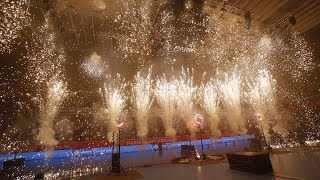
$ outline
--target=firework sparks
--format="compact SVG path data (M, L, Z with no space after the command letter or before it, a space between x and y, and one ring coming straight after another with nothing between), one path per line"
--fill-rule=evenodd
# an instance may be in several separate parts
M35 97L39 106L40 112L40 126L39 133L36 138L44 145L51 149L58 143L54 136L53 124L56 116L63 101L67 95L66 88L66 84L63 80L63 76L62 71L65 60L64 53L63 49L56 45L56 38L54 32L52 32L50 22L48 18L45 19L45 24L38 29L37 30L38 34L33 34L34 37L32 42L27 47L29 51L25 58L29 60L29 76L26 77L31 80L36 90L36 94Z
M63 101L67 95L66 84L57 77L54 77L49 81L47 85L48 87L48 91L47 95L45 99L45 103L40 106L41 117L39 133L36 138L40 141L40 144L44 145L47 147L52 148L59 143L58 142L54 137L55 133L53 129L53 126L55 118Z
M219 105L218 88L216 87L216 83L214 79L212 78L210 78L209 82L205 83L207 84L202 84L200 90L201 88L200 95L201 100L200 102L201 106L205 109L209 116L208 122L209 121L210 123L210 127L211 131L215 137L219 137L221 136L221 132L219 128L219 118L218 113Z
M211 11L207 12L209 20L207 25L202 26L205 30L205 35L201 37L194 34L195 28L186 16L176 17L173 9L167 8L157 11L159 19L155 20L150 18L155 6L152 1L145 0L141 1L128 0L114 2L121 5L119 12L114 12L117 18L113 19L115 32L120 32L113 37L120 46L116 47L122 64L128 63L133 60L143 64L151 53L153 43L158 42L161 46L156 48L158 55L163 55L164 65L170 64L178 67L180 62L170 56L175 56L178 52L182 54L187 53L185 67L190 64L197 73L197 68L204 70L225 69L223 78L211 76L208 82L202 82L199 90L200 104L209 116L210 128L214 136L221 136L220 126L225 124L221 115L226 114L226 122L232 134L242 134L246 132L244 119L242 115L242 93L246 94L247 99L254 109L255 115L265 121L275 109L275 102L280 105L279 99L284 98L289 107L296 103L303 104L303 118L308 119L308 125L311 130L308 138L312 139L312 134L319 138L318 110L312 110L301 96L313 66L313 55L305 40L296 33L281 34L277 31L265 33L255 26L246 29L240 26L241 22L238 17L226 13L219 15ZM27 53L21 64L28 63L29 73L27 77L30 82L27 86L33 91L28 96L34 102L38 103L41 111L40 127L39 139L43 144L52 145L57 144L52 126L54 118L66 95L66 80L63 74L65 58L64 51L56 41L56 36L51 27L49 16L45 16L45 25L39 28L35 27L30 39L26 44ZM147 121L153 100L153 92L162 112L162 120L168 137L176 134L174 127L174 114L178 115L185 120L191 134L194 130L190 123L192 117L195 104L194 94L197 89L194 85L193 78L197 79L198 74L182 70L180 77L169 77L164 75L156 79L154 88L150 74L144 75L140 72L136 75L131 91L133 107L133 115L137 121L137 127L138 137L146 137L148 133ZM20 36L20 32L30 23L29 0L20 1L1 1L0 23L0 37L1 43L0 52L10 52L15 41ZM127 95L125 91L127 84L119 76L116 80L104 83L101 91L105 104L103 114L108 118L108 138L123 123L118 121L126 105ZM90 58L85 59L80 67L91 79L103 78L109 69L103 58L105 54L100 55L93 53ZM0 96L2 102L11 100L9 96L16 93L15 85L9 77L0 85L3 89ZM14 141L9 134L19 133L16 128L12 128L14 124L10 116L11 124L3 136L10 137L6 142ZM248 93L243 92L241 77L246 77L250 80ZM100 11L108 9L102 1L94 1L94 9ZM306 124L304 120L290 124L290 128L296 126L297 130L301 124ZM186 28L181 30L176 21L184 21ZM19 99L14 106L27 109ZM185 8L192 11L191 1L187 1ZM210 10L215 10L204 3L204 11ZM1 124L5 122L6 117L1 114L0 119ZM275 84L278 92L282 97L275 96ZM60 93L54 91L61 83ZM79 121L77 125L84 127L84 123ZM56 107L51 111L46 109L51 106ZM187 60L196 59L195 63ZM296 112L289 112L295 117ZM276 85L273 79L278 80ZM59 96L55 101L54 96Z
M0 53L7 52L11 52L12 50L12 45L15 39L16 39L20 36L21 30L29 25L31 20L31 16L29 12L30 1L28 0L22 0L18 1L1 1L0 4Z
M249 85L249 93L245 93L246 98L250 103L255 111L255 115L258 119L259 123L261 123L263 129L268 130L269 128L267 121L268 121L268 117L273 116L275 116L276 112L276 107L274 95L276 82L275 81L272 77L270 73L265 69L263 69L259 71L259 72L254 83L250 84ZM266 138L268 133L264 134ZM264 130L263 133L265 132Z
M62 72L65 61L64 51L63 48L59 47L56 42L56 37L55 33L51 30L51 24L49 18L46 18L44 25L37 29L37 32L32 34L33 38L31 43L27 45L28 54L23 58L30 61L29 64L29 73L27 78L34 82L38 90L42 90L41 86L45 86L47 81L52 77L56 75L62 74Z
M126 101L128 98L125 94L125 89L127 85L128 84L124 83L124 79L121 79L120 74L117 74L117 77L112 81L104 83L103 87L100 91L104 101L108 116L109 123L108 124L108 132L107 136L109 141L113 140L112 136L114 132L116 132L118 126L123 122L119 122L120 117L123 112L125 106ZM107 78L111 80L111 77Z
M280 73L284 76L291 75L292 81L296 82L303 81L307 81L305 75L313 69L313 64L312 66L313 58L313 54L311 49L309 48L307 43L303 37L299 35L295 32L291 32L288 38L276 37L275 42L275 50L271 56L269 62L270 66L274 72Z
M102 60L100 55L99 55L95 52L94 51L90 58L86 60L82 63L81 67L85 72L87 74L91 77L96 78L100 78L105 72L107 68L107 66Z
M224 81L220 80L217 81L219 92L221 96L223 104L224 104L226 113L227 122L229 126L230 133L234 134L235 135L239 134L244 135L246 132L245 123L242 115L241 104L241 97L242 95L241 90L242 83L241 78L239 74L239 70L237 68L232 72L234 73L229 74L225 73L224 76Z
M197 129L196 128L194 123L192 119L193 118L194 110L194 103L196 95L196 91L197 89L198 88L194 87L193 80L193 74L192 70L186 69L182 68L181 74L178 80L177 85L177 111L178 115L182 118L191 134L191 136L194 136Z
M134 105L133 107L134 115L137 121L137 134L139 138L145 138L148 133L148 121L149 113L153 99L153 91L152 84L153 80L151 78L151 68L149 68L149 73L145 76L139 71L135 76L135 81L132 85L132 92L133 96L132 101Z
M165 75L162 75L164 76L158 78L156 81L155 94L157 98L157 101L161 109L162 113L162 120L165 130L165 135L168 136L172 137L176 135L176 131L173 127L173 117L176 111L176 103L177 93L178 81L173 79L168 81Z
M275 106L275 99L273 93L274 95L275 89L275 81L270 74L266 69L264 69L259 71L258 75L255 81L255 83L251 84L249 84L249 93L247 94L249 101L256 110L262 112L266 111L266 108Z
M122 35L118 36L119 45L119 49L122 56L122 60L126 60L133 55L137 57L137 60L134 60L134 62L141 63L145 62L146 58L151 52L151 48L150 37L152 26L152 20L150 19L151 7L152 3L148 0L144 0L140 2L133 0L128 0L126 1L122 1L123 13L116 18L115 21L120 23L119 30L129 30L129 33L126 35Z

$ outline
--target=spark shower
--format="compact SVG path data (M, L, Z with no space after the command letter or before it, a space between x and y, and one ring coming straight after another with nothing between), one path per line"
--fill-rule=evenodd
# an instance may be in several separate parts
M90 107L94 111L94 115L88 124L103 127L101 138L110 139L113 132L123 123L123 131L133 137L144 138L154 135L152 125L161 126L164 130L162 135L173 137L178 133L194 135L198 130L193 120L194 115L200 113L206 118L205 130L211 132L213 137L232 135L245 135L254 124L250 119L261 120L267 135L270 130L287 129L294 120L294 114L279 108L283 102L283 98L290 98L291 102L298 102L303 101L299 95L302 86L309 81L307 77L313 69L313 59L312 51L305 40L293 30L275 30L271 32L265 32L257 26L252 26L248 29L238 25L239 18L234 16L227 18L222 18L205 5L202 12L209 14L205 38L192 35L193 28L182 29L186 34L180 35L174 25L162 26L175 20L172 11L164 10L158 25L159 32L155 32L155 38L163 39L163 47L161 53L151 57L152 51L152 21L147 18L151 10L150 4L146 3L138 9L132 8L137 5L135 1L130 0L123 4L125 12L123 16L117 16L114 22L120 22L122 28L130 24L130 36L120 39L117 52L119 56L111 60L107 52L91 52L80 60L78 69L85 78L76 80L69 77L66 68L68 63L67 52L63 49L69 44L61 44L58 39L49 14L45 14L45 22L31 34L32 39L25 44L26 52L18 63L27 64L28 72L25 79L20 81L33 93L25 93L30 104L36 104L39 113L31 117L30 123L36 122L40 125L32 128L36 133L34 140L13 139L22 132L16 129L14 124L2 134L2 140L6 145L40 143L51 147L58 143L54 130L60 119L59 110L68 107L67 99L78 93L71 90L70 84L76 84L81 87L84 80L88 84L93 81L100 86L93 90L89 87L82 87L100 95L101 105ZM1 26L1 42L5 42L0 52L11 52L13 47L10 43L17 39L20 31L29 24L31 18L28 6L29 0L24 3L17 3L11 6L4 2L6 6L0 6L11 12L19 11L21 18L14 18L10 16L0 16L7 24L5 28ZM124 77L125 72L120 71L112 66L112 62L128 64L137 63L130 79ZM185 48L178 47L176 41L178 35L183 37L181 41L189 46ZM7 92L15 93L14 87L1 94L2 101L6 103ZM10 87L11 82L10 78L2 80L6 87ZM81 126L83 121L74 121L75 126ZM178 62L175 54L188 54L180 57ZM308 116L311 122L316 120L315 116ZM156 118L160 119L161 125L154 123ZM282 136L286 136L286 131L278 131ZM142 24L139 20L140 16L145 19ZM15 100L19 105L23 100ZM136 57L133 61L127 57ZM130 129L128 123L135 127ZM98 129L92 128L91 133ZM188 48L188 53L182 50ZM313 133L308 136L312 139ZM22 109L30 107L25 105ZM5 117L3 112L0 117Z

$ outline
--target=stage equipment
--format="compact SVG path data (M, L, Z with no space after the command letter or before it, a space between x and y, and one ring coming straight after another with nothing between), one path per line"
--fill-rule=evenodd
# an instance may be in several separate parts
M246 29L249 29L251 24L251 12L250 11L246 11L244 17L245 19L245 23Z
M204 153L203 141L202 136L203 132L201 131L203 131L204 121L204 117L200 114L195 114L194 118L193 119L196 124L196 125L200 132L200 137L201 143L202 153L201 157L204 159L206 159L206 155Z
M25 158L19 158L17 159L15 158L11 160L4 161L3 168L0 173L0 179L14 179L22 175L23 175L23 173L25 165Z
M121 147L120 138L120 129L123 124L122 122L120 126L116 126L118 127L118 132L113 132L113 139L112 156L112 160L111 169L108 175L114 175L112 174L121 175L125 175L126 177L126 173L121 165L120 159L121 161L120 155L121 155L120 151ZM117 145L116 146L115 141L117 141Z
M293 16L291 16L291 18L290 16L288 20L291 25L295 26L296 24L296 18Z
M274 171L273 170L269 155L269 153L249 152L237 152L233 153L227 153L227 156L229 164L230 169L234 169L236 170L250 172L258 174L262 174L270 172Z
M195 146L193 145L181 145L181 154L182 158L189 158L196 157L196 153Z

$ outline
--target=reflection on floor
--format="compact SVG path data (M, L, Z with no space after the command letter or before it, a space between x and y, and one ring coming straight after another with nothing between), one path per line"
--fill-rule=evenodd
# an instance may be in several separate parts
M269 154L274 169L274 173L262 175L257 175L230 169L228 164L225 162L203 166L199 166L187 164L172 164L171 160L180 156L180 148L173 148L168 150L158 151L146 151L131 153L121 153L121 162L126 171L132 170L144 177L138 176L134 179L163 179L167 180L174 179L190 180L197 179L246 179L300 179L307 180L320 179L320 148L313 149L307 148L291 149L282 154L281 151L274 151L278 153ZM72 178L75 179L95 179L93 174L98 173L107 174L111 164L111 155L104 155L100 156L92 156L80 158L59 158L44 160L30 161L26 161L25 174L31 174L26 178L32 178L36 173L44 172L48 178L55 179L62 179L83 176L80 178ZM231 143L227 144L223 143L212 146L204 146L204 154L224 154L227 152L243 151L250 144L244 141L237 144ZM200 154L202 149L199 145L197 148ZM90 175L82 176L86 174L92 174ZM129 178L120 178L124 180Z
M111 155L107 155L91 156L84 157L64 158L55 158L44 160L34 160L26 161L25 174L35 174L41 172L60 173L60 175L62 171L76 171L85 169L91 170L97 167L99 172L100 170L104 171L111 166ZM180 148L172 148L167 150L157 151L144 151L132 153L121 153L121 163L124 168L138 167L150 164L158 164L167 163L171 162L171 160L180 156L181 152ZM250 141L240 141L237 143L220 143L213 145L204 145L204 153L209 154L224 154L228 152L242 151L250 146ZM197 146L198 151L201 153L201 146Z
M214 164L206 166L202 166L196 167L191 165L183 164L163 164L145 168L144 166L137 169L144 177L143 179L161 180L165 179L188 180L204 180L208 179L239 180L269 180L274 179L278 180L283 179L292 179L311 180L315 180L320 179L320 152L302 151L304 152L298 152L282 154L271 154L270 157L273 165L274 173L267 174L263 175L259 175L233 170L230 169L227 163Z
M147 168L138 168L139 172L141 172L145 179L161 180L165 179L170 180L168 179L185 180L205 180L209 179L238 180L248 180L250 179L255 180L259 179L260 180L264 180L274 179L273 175L258 175L246 173L238 171L230 170L228 164L216 164L212 165L195 167L195 166L180 164L163 164Z

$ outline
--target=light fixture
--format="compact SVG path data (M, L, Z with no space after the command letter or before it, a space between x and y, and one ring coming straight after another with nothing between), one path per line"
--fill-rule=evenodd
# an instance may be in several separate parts
M290 16L288 19L289 23L294 26L296 25L296 18L294 16Z
M249 29L251 24L251 12L250 11L246 11L244 17L245 19L245 23L246 29Z

